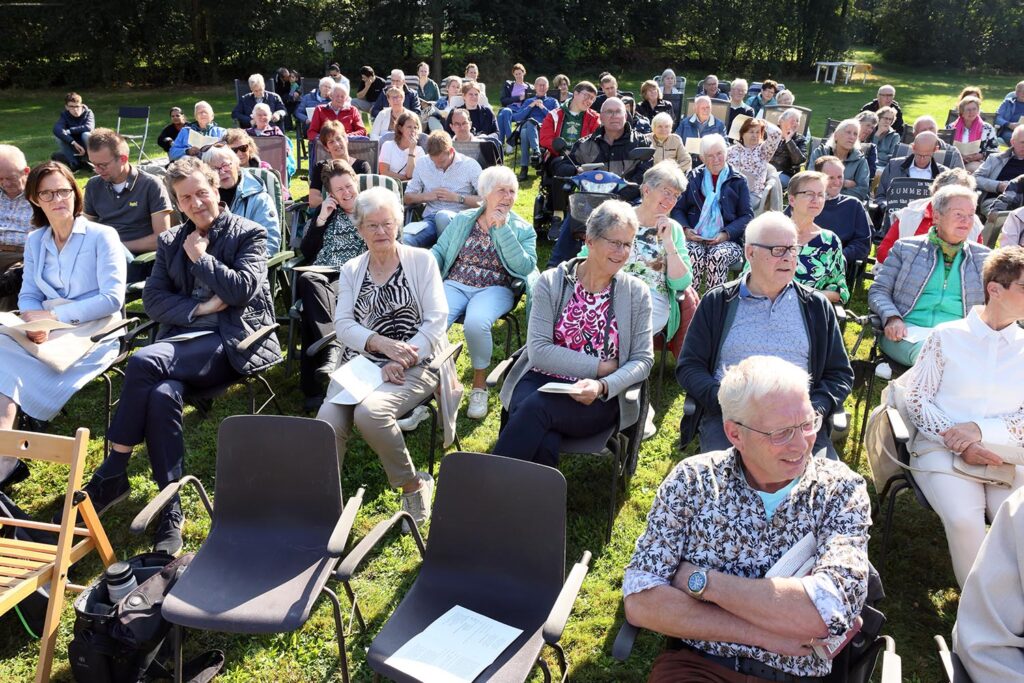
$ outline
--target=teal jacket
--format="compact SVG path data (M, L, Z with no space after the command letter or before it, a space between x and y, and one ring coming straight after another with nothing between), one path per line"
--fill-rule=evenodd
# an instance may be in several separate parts
M505 225L495 227L491 232L492 239L500 261L512 277L524 281L526 285L527 305L529 307L529 297L534 283L539 276L537 267L536 232L532 225L512 211ZM451 220L431 250L438 264L443 279L447 276L479 216L483 213L484 207L462 211Z

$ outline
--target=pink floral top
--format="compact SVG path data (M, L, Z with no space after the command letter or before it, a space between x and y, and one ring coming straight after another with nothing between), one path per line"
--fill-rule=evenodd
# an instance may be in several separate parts
M618 326L611 308L612 298L611 286L595 294L587 291L581 283L577 282L570 298L555 325L554 344L595 357L602 361L617 357L619 337ZM577 381L576 377L547 373L554 377L570 381Z
M742 173L747 179L750 192L760 195L764 189L766 184L769 163L780 143L782 137L780 129L768 123L766 139L752 148L746 148L741 144L737 144L730 147L727 153L727 159L728 163Z

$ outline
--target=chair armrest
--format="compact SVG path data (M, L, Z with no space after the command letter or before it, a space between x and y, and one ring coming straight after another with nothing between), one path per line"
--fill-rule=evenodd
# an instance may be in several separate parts
M412 530L413 537L420 552L421 558L425 556L425 548L420 534L415 522L409 513L402 511L398 511L391 518L379 522L345 557L341 562L335 572L335 579L344 582L350 581L358 567L366 557L376 546L388 531L404 519Z
M275 322L274 324L262 327L251 334L239 343L238 350L244 352L248 350L252 345L263 340L268 337L281 326Z
M513 294L514 301L518 301L525 293L526 289L526 281L520 278L513 278L511 282L510 288Z
M149 320L144 322L132 329L125 335L124 340L128 345L141 335L147 333L154 328L158 326L158 322L153 320Z
M909 442L909 430L898 410L894 407L890 407L886 409L886 413L894 439L897 443L906 444Z
M362 503L364 495L364 488L360 487L344 506L342 513L335 528L332 533L327 546L328 554L333 557L340 556L343 552L346 545L357 514Z
M697 407L696 401L687 395L684 400L683 411L684 416L692 416L696 413Z
M618 661L625 662L628 658L632 651L635 641L640 629L626 621L625 621L618 632L612 646L612 657Z
M899 683L903 680L902 675L901 658L895 653L895 642L890 636L882 636L886 642L886 646L882 653L881 683Z
M100 342L109 336L124 329L132 324L137 322L137 319L131 318L127 318L119 321L112 325L107 327L96 334L91 336L89 340L95 343Z
M335 341L337 336L336 331L331 331L309 347L305 352L308 357L314 357L320 353L327 346Z
M156 251L150 251L152 252L147 252L134 256L133 261L135 263L151 263L155 261Z
M513 352L510 357L499 362L487 377L485 381L487 387L492 388L498 385L503 380L518 358L524 352L525 346Z
M839 323L844 324L849 320L849 316L845 308L842 304L838 303L833 303L833 308Z
M631 403L635 403L639 401L643 383L641 382L631 386L625 391L624 396L626 400Z
M277 267L295 257L295 252L288 250L278 252L267 260L267 266L268 270Z
M131 533L137 535L143 533L157 514L170 503L171 499L187 484L193 484L204 506L212 519L213 513L213 508L208 496L201 482L194 475L186 475L185 477L168 485L136 515L130 526Z
M543 628L543 635L545 642L551 645L558 643L566 625L567 621L588 571L591 558L591 551L584 551L583 555L570 572L551 610Z
M463 347L463 342L458 343L453 345L449 345L448 349L442 354L433 359L429 366L429 369L437 373L443 365L450 359L457 358Z

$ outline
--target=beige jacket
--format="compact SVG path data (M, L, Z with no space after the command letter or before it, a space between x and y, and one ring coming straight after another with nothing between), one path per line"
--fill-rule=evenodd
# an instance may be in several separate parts
M677 162L682 172L685 173L692 169L692 160L690 155L686 152L684 143L680 137L675 133L671 133L663 142L658 142L652 134L651 139L651 146L656 150L652 162L656 164L666 159L670 159Z

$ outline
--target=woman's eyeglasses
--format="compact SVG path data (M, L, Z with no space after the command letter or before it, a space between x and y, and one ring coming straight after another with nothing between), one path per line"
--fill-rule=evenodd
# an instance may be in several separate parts
M43 190L38 192L37 196L41 201L49 203L55 200L64 200L69 198L73 194L74 190L71 188L61 188L63 189L49 190Z

